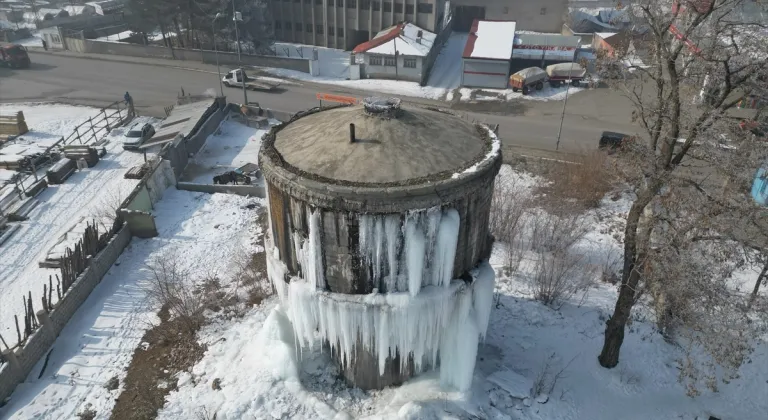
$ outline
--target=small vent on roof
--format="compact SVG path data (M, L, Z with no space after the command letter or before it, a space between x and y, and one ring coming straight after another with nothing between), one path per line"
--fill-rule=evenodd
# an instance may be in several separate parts
M366 114L370 116L374 116L385 119L397 118L401 112L400 105L402 100L396 98L372 97L368 97L361 100Z

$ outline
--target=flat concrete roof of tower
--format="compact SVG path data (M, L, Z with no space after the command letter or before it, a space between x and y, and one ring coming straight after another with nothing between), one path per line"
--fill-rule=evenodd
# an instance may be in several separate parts
M326 179L352 183L391 184L406 183L410 180L429 181L433 178L442 179L462 170L483 159L490 149L490 140L479 132L475 125L449 113L430 109L402 107L399 117L388 119L366 113L362 105L325 110L302 117L284 127L275 136L274 147L286 163L305 173ZM355 142L350 142L350 123L355 125Z

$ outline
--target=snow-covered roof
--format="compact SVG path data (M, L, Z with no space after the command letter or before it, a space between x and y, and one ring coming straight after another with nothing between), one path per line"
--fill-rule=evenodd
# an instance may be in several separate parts
M514 44L515 34L516 22L512 21L502 21L474 20L463 54L463 58L499 59L503 59L507 60L511 58Z
M353 51L356 53L366 52L375 54L390 55L394 55L396 50L399 55L418 56L426 56L432 48L436 36L435 34L410 23L404 23L382 30L372 39L355 47Z

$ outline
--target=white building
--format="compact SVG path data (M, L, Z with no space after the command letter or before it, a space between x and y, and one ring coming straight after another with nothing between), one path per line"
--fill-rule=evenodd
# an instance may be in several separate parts
M404 80L421 82L427 67L425 63L427 57L432 49L436 36L435 34L410 23L402 23L381 31L372 39L355 47L353 52L363 57L363 71L365 77L374 78Z
M503 89L507 87L514 45L516 22L512 21L485 21L476 19L472 25L463 54L461 86L470 87Z

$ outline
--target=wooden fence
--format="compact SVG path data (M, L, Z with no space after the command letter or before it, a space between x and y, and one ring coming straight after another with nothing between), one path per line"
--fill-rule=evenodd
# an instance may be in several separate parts
M90 118L81 124L75 127L73 131L68 137L63 140L63 145L96 143L109 133L112 129L121 125L127 120L129 120L134 116L133 109L122 101L117 101L101 109L102 110L95 116Z
M92 258L105 249L111 238L119 231L123 224L121 218L117 217L110 229L100 233L98 225L95 221L88 224L81 239L71 248L67 248L60 262L60 274L55 275L55 285L53 280L54 276L50 275L47 284L43 282L43 293L41 299L41 308L49 313L54 307L53 296L54 285L56 290L57 302L61 300L78 277L90 264ZM17 344L10 347L4 337L0 334L0 341L7 350L23 346L27 340L40 326L36 314L32 297L32 292L28 291L27 296L22 296L23 304L23 330L20 325L18 316L14 314L17 338ZM0 355L0 364L6 362Z

